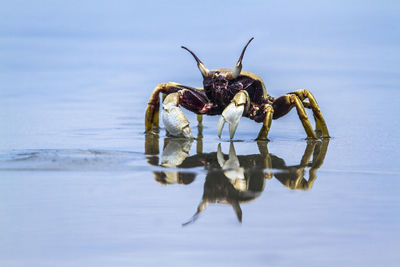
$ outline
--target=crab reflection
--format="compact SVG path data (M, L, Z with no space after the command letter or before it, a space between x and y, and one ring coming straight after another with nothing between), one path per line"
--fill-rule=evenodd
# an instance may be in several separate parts
M158 148L158 137L153 135L146 138L146 152L149 164L162 167L166 169L154 172L155 180L162 184L189 184L195 180L196 173L189 170L196 167L202 167L207 170L202 199L194 215L185 225L194 222L209 203L227 204L231 205L239 221L242 222L242 212L240 204L256 199L264 190L266 181L274 177L286 187L292 190L307 190L311 188L317 177L316 172L322 165L328 148L329 140L309 140L299 164L287 166L283 159L268 152L268 143L264 141L257 142L259 154L237 155L233 142L230 143L229 154L222 153L221 144L218 144L216 152L208 153L202 153L202 138L197 139L197 153L193 156L188 155L194 140L185 139L169 138L164 139L164 146L160 159ZM305 176L308 168L308 180Z

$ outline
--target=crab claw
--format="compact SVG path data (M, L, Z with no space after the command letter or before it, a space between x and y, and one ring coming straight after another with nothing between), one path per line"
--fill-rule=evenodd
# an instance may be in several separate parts
M224 126L225 122L229 122L230 139L233 139L235 133L241 117L242 117L243 113L245 109L245 106L248 101L249 97L247 92L243 90L236 94L232 101L224 110L218 122L218 137L221 137L222 130Z
M163 109L162 118L164 125L166 129L171 135L176 136L183 136L187 138L193 138L189 125L190 124L186 117L180 108L178 107L179 103L179 93L173 93L168 95L165 99L163 103Z

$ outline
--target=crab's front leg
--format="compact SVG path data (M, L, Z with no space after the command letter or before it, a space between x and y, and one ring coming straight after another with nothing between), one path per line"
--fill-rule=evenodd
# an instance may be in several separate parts
M221 137L221 135L225 122L229 123L230 138L233 139L236 130L239 123L240 119L245 111L247 112L249 108L250 104L250 100L247 91L241 89L234 97L231 102L224 110L218 122L218 137Z
M146 110L145 121L145 126L146 132L151 132L154 128L158 128L159 124L159 116L160 100L159 96L161 92L164 97L170 94L179 92L179 98L181 98L176 101L185 108L198 114L202 114L206 112L208 107L207 103L209 102L206 95L202 89L198 89L188 86L173 82L169 82L167 83L163 83L156 86L149 100L148 105ZM168 102L173 102L171 98Z

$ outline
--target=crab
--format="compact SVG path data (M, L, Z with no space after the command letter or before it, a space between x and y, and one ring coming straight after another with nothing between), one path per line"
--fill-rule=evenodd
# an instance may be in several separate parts
M233 139L241 117L243 116L262 124L261 129L258 134L257 140L266 140L270 129L272 120L278 119L286 115L294 106L305 131L308 139L329 138L329 133L324 118L313 94L307 89L296 90L276 98L268 94L263 81L258 75L242 70L242 60L248 45L255 38L251 38L244 47L234 69L223 69L208 70L203 62L190 50L186 46L181 46L193 56L202 75L204 88L196 88L173 82L162 83L156 86L149 100L145 117L145 126L146 132L151 132L159 127L160 92L163 96L163 106L162 119L168 134L174 136L183 136L187 138L192 138L188 120L180 108L182 107L197 114L199 122L201 122L201 115L221 115L218 122L217 133L220 138L225 122L229 124L230 139ZM312 109L315 125L314 131L306 112L305 108Z

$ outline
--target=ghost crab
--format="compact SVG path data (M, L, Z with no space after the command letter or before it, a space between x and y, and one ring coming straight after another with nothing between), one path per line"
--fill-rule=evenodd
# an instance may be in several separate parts
M184 136L188 138L192 138L189 122L179 106L183 107L199 115L222 115L218 122L218 134L220 138L225 122L229 122L230 138L233 138L241 117L244 116L263 124L257 139L266 139L273 119L277 119L287 114L295 106L308 138L315 139L319 137L325 138L330 136L326 124L316 100L310 91L303 89L294 91L277 98L270 96L267 92L263 81L258 75L242 70L242 60L247 47L254 38L251 38L244 47L234 69L224 69L208 70L202 61L190 50L182 45L194 58L203 77L203 88L195 88L173 82L163 83L156 86L150 98L146 111L145 122L146 132L151 132L154 127L158 127L159 119L159 107L160 103L159 94L163 94L163 112L162 117L165 128L173 136ZM315 132L310 123L305 108L312 109L315 121Z

